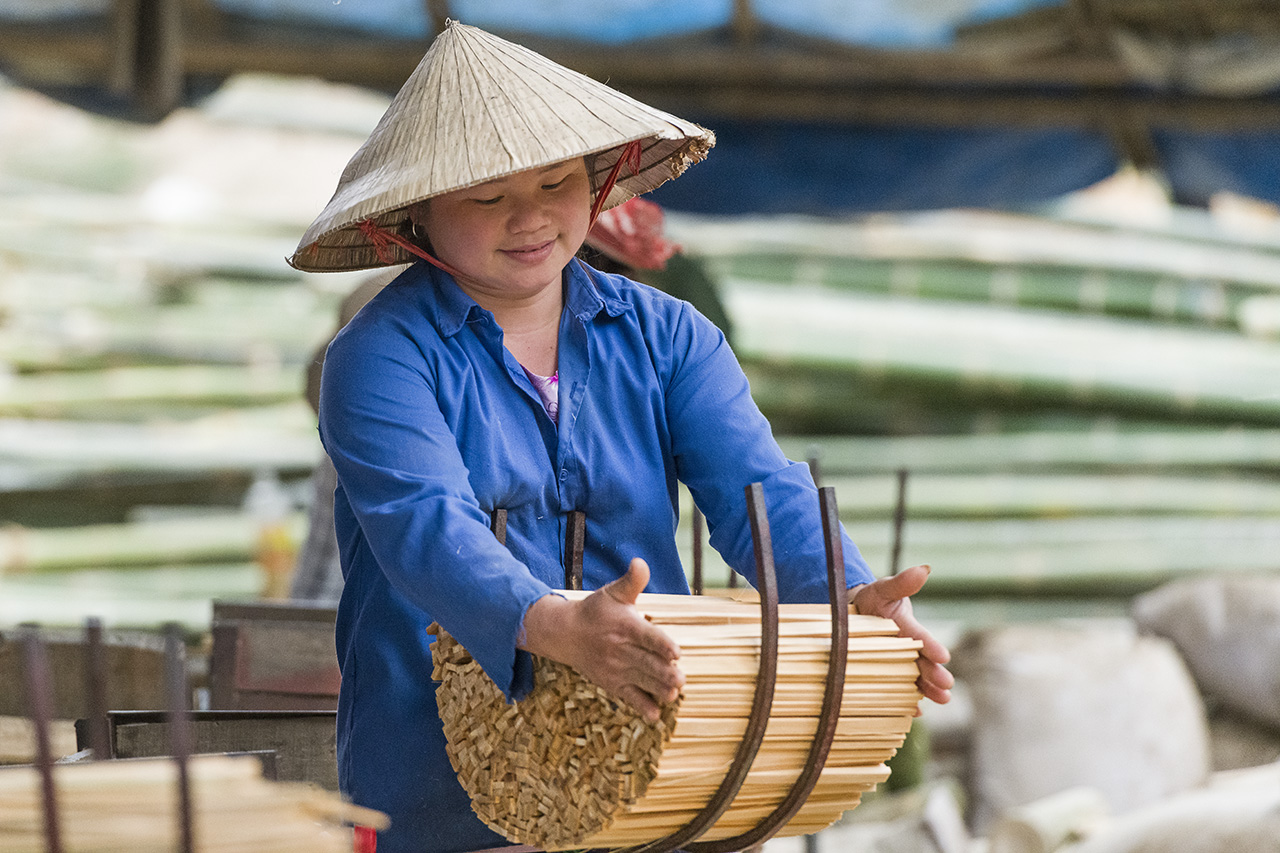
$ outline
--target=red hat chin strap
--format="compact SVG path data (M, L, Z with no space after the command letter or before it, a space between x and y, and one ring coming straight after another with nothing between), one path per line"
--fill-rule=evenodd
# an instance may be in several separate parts
M387 265L395 264L397 260L389 249L393 243L458 279L459 274L456 270L409 240L376 224L371 218L356 223L359 229L371 242L380 260ZM640 141L636 140L626 144L596 196L590 213L589 228L594 225L606 202L609 194L615 185L624 164L628 165L632 175L639 175L642 149Z
M371 242L380 260L389 265L396 263L396 259L390 251L390 245L394 244L419 257L456 278L460 275L454 268L435 257L414 243L395 233L378 226L371 218L357 223L360 230Z
M639 139L626 144L603 184L597 193L590 215L589 227L594 226L597 219L603 209L609 195L616 183L624 163L628 165L632 176L640 173L642 148Z

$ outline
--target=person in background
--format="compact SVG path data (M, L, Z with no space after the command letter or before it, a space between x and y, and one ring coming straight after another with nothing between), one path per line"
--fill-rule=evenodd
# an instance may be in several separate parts
M327 453L322 453L309 479L311 497L308 507L307 529L290 581L289 596L291 600L321 605L336 605L340 599L344 584L333 517L333 498L337 485L337 474ZM398 276L406 267L399 265L367 277L340 302L335 336L373 296ZM318 415L321 378L325 352L333 338L332 334L314 353L305 370L304 396L313 413Z
M722 331L731 345L733 338L732 324L715 284L701 262L685 253L682 248L666 239L663 209L647 198L636 197L602 212L588 233L582 257L601 271L626 275L688 302Z

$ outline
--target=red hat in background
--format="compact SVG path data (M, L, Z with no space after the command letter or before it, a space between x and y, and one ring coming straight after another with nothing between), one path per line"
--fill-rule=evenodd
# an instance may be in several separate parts
M658 204L640 197L634 197L626 202L600 213L585 239L588 244L613 260L638 269L665 269L667 260L681 248L663 237L664 213Z

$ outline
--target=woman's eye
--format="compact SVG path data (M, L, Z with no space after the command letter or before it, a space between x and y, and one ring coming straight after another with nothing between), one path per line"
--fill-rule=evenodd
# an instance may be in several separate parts
M494 196L496 197L474 199L475 202L481 205L491 206L496 204L502 200L503 196Z
M553 190L558 188L564 184L568 180L568 176L565 177L554 183L550 184L546 184L542 186L542 189L547 190Z

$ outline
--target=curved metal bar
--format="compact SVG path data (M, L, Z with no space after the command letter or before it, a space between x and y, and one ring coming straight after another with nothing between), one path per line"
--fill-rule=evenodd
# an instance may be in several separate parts
M847 662L849 598L842 549L838 512L832 486L819 489L819 500L825 546L832 623L829 661L821 713L805 765L788 793L772 813L751 830L728 839L690 844L686 849L692 853L728 853L753 847L767 840L790 821L804 804L816 784L828 757L839 720Z
M192 853L194 846L192 796L189 774L188 760L193 750L193 737L188 709L187 680L183 658L183 643L181 625L171 622L164 625L166 682L169 710L168 715L170 742L170 751L176 765L179 842L180 853Z
M683 848L710 828L729 808L746 778L763 740L772 705L777 675L778 627L778 595L770 533L761 484L756 483L746 487L747 508L752 530L757 571L757 584L761 605L761 636L760 657L752 706L744 734L734 758L719 787L701 813L683 827L663 838L647 844L625 849L626 853L668 853Z
M893 531L891 553L889 564L889 572L891 576L899 573L904 529L907 509L906 500L908 473L908 469L902 468L897 471L897 483L895 508L893 516Z
M29 713L34 727L36 744L36 764L40 778L46 853L63 853L58 805L53 775L53 759L51 750L49 724L52 711L52 681L47 651L35 628L31 628L24 638L24 658L28 696Z
M490 528L498 542L505 546L507 531L507 509L498 508L494 510L491 515L491 519Z

